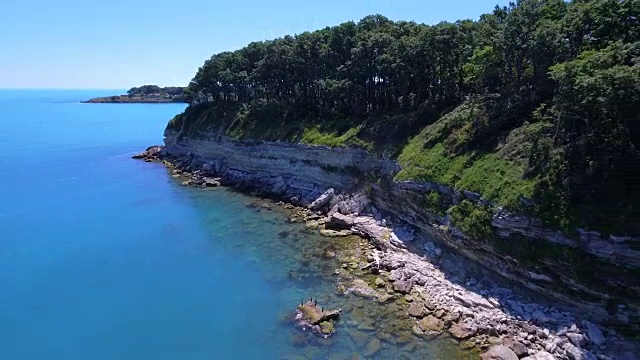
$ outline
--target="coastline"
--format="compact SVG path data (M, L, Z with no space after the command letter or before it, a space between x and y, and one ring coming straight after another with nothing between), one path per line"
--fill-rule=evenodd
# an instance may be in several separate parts
M106 97L102 97L94 98L81 102L84 103L187 103L183 98L167 98L145 97L139 97L117 96L110 96Z
M396 304L413 319L412 333L426 338L446 332L459 341L461 348L503 353L529 359L592 359L597 355L604 359L614 351L622 351L628 346L634 346L615 334L611 329L606 329L607 336L594 324L565 309L551 306L515 291L495 276L452 251L433 242L430 236L379 212L371 212L370 201L364 193L340 194L331 189L315 199L289 199L256 185L228 182L216 177L215 171L210 165L201 163L189 156L172 156L162 147L151 147L135 157L147 161L161 161L170 169L172 176L184 180L183 185L209 187L223 184L233 186L241 191L293 203L285 206L293 211L292 219L305 222L308 229L317 230L321 235L335 237L357 235L367 240L372 247L366 254L366 263L355 267L361 274L354 279L338 284L338 293L350 293L382 303Z

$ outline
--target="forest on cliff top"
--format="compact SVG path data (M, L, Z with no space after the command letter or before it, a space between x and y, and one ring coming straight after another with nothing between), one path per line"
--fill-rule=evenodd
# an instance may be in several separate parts
M481 16L478 21L464 20L430 26L406 21L392 21L380 15L275 40L250 43L237 51L214 54L197 72L186 92L191 106L167 125L185 136L195 136L213 128L239 139L249 138L362 148L397 159L403 168L395 180L437 181L458 189L478 192L498 205L514 210L532 213L558 229L568 230L580 226L617 234L640 234L640 219L637 208L640 203L640 0L521 0Z

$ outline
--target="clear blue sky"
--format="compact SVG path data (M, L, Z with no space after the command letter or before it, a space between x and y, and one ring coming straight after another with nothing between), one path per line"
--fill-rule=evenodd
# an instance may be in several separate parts
M186 85L204 60L217 52L237 49L252 41L263 40L320 28L350 20L358 20L367 15L379 13L395 20L410 20L430 24L461 19L477 19L480 14L491 11L496 4L507 5L507 0L328 0L313 1L293 0L171 0L114 0L98 1L76 0L7 0L0 5L0 88L126 88L149 83L161 85Z

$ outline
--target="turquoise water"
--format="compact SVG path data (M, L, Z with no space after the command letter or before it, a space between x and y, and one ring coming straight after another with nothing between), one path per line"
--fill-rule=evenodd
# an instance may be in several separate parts
M161 165L131 160L130 156L149 145L161 143L165 122L184 108L183 104L82 104L78 101L114 91L4 91L0 92L0 170L0 358L7 359L236 359L275 359L303 354L309 358L351 358L366 351L366 344L353 342L346 325L338 324L338 335L323 343L301 333L286 320L299 301L310 296L322 299L327 306L355 307L376 321L376 328L385 328L381 320L387 309L349 297L336 297L333 273L338 263L318 260L333 240L305 232L303 225L289 225L287 216L280 211L251 206L256 200L222 189L210 191L181 187ZM421 340L412 345L383 342L378 358L435 357L434 349L443 347ZM379 330L364 335L373 338Z

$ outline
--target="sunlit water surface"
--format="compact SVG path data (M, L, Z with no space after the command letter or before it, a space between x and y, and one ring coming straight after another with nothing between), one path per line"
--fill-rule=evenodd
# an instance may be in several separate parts
M445 339L429 341L410 336L410 329L401 329L388 320L398 309L349 296L336 296L334 270L340 266L337 260L323 258L322 254L341 240L323 238L305 230L303 224L290 224L284 211L263 208L255 199L223 189L210 191L181 187L161 165L131 160L129 156L161 141L166 121L184 109L184 104L82 104L78 102L96 96L112 95L114 91L0 91L0 182L0 359L236 359L325 358L342 359L363 358L379 338L381 348L375 358L457 358L456 345ZM340 306L346 310L342 321L337 325L337 334L325 341L294 328L289 320L298 302L311 296L323 300L325 307Z

